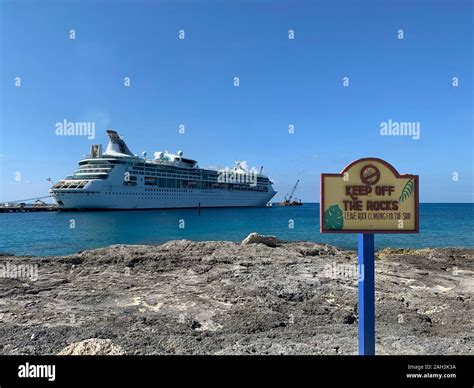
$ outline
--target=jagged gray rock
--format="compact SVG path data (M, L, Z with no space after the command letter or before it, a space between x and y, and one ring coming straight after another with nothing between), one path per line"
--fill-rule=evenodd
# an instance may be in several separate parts
M92 339L108 339L127 354L357 354L357 258L355 252L336 248L329 245L304 242L279 243L272 248L262 244L244 244L229 242L196 242L180 240L158 246L138 245L117 245L60 257L0 257L0 265L13 264L37 266L37 280L4 277L0 279L0 354L56 354L73 343ZM474 249L447 248L418 250L384 249L376 256L376 353L381 354L474 354L473 295Z

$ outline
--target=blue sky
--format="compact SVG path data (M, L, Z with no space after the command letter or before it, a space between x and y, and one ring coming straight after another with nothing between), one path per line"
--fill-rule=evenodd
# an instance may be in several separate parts
M282 1L195 1L191 2L137 1L1 1L0 201L47 195L49 176L55 181L72 172L92 143L106 144L105 129L113 128L123 135L133 153L183 150L186 156L197 159L202 167L232 165L235 160L246 160L250 166L263 166L282 198L297 179L302 180L297 195L305 201L319 202L319 173L338 172L351 161L366 156L382 157L403 173L419 173L421 202L472 202L473 198L473 10L471 1L332 1L304 2ZM63 120L96 122L96 138L55 136L55 123ZM380 136L380 124L389 120L421 123L421 138ZM185 135L178 134L179 124L186 124ZM288 39L288 29L295 30L295 40ZM459 87L452 87L452 77L459 77ZM185 30L185 40L178 39L178 30ZM131 87L124 87L124 77L130 77ZM404 39L396 39L399 29L404 30ZM76 39L69 39L69 30L75 29ZM289 124L295 125L295 134L288 134ZM240 87L234 87L234 77L240 77ZM343 87L343 77L349 77L349 87ZM15 86L15 77L21 77L21 87ZM16 172L21 173L21 181L14 180ZM460 179L451 179L456 171Z

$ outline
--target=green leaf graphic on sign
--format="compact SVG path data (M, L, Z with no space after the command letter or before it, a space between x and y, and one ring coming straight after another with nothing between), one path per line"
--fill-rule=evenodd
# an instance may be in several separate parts
M410 179L404 187L401 194L399 198L399 202L401 202L401 203L408 199L412 194L415 186L414 181L413 179Z
M327 229L339 230L343 228L343 213L341 209L340 209L338 205L333 205L328 208L324 213L324 228Z

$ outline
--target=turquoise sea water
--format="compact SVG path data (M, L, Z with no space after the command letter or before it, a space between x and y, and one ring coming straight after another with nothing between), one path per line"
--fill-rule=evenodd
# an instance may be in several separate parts
M175 239L240 241L252 232L275 235L284 240L301 240L333 244L340 247L355 249L358 237L354 234L320 234L319 229L319 204L314 203L296 207L202 209L199 216L197 209L175 210L96 212L12 213L0 214L0 252L7 252L19 255L55 255L70 254L81 250L97 248L113 244L158 244ZM376 249L389 246L418 248L427 247L474 247L474 204L420 204L420 235L376 235ZM289 228L292 219L294 223L294 228ZM75 228L71 228L72 220L75 224ZM184 222L184 229L179 226Z

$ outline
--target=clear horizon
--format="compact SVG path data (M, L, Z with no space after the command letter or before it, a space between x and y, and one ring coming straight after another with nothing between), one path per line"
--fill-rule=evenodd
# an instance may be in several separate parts
M125 2L72 1L16 2L7 0L0 4L0 47L2 59L0 78L0 202L46 196L51 185L46 178L57 181L76 170L78 160L88 152L91 144L107 145L106 129L117 129L135 154L183 150L186 157L198 160L200 166L232 166L235 160L245 160L250 167L264 166L264 171L274 182L278 193L272 202L281 200L300 178L296 196L304 202L319 203L320 173L338 173L353 160L370 156L385 159L400 172L420 175L420 203L473 203L473 59L472 3L442 1L428 5L421 1L399 1L383 7L372 1L299 3L262 1L222 3L214 1L168 3L151 1ZM56 123L66 121L95 123L95 138L56 135ZM397 125L406 128L406 135L396 134Z

